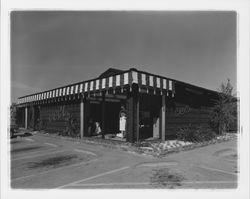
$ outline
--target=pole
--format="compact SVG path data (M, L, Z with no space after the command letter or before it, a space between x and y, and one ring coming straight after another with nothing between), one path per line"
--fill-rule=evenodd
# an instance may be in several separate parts
M80 135L81 139L83 139L84 133L84 101L83 96L81 96L80 109Z
M161 119L161 135L162 141L165 141L165 131L166 123L165 125L166 121L166 116L165 118L166 110L166 106L165 102L166 104L165 100L166 102L166 96L164 92L162 96L162 101L161 114L162 118Z
M102 139L106 138L105 137L105 92L102 92L102 104L101 102L102 110L102 117L101 115L102 119L102 129L101 127Z
M25 110L25 129L29 128L28 127L28 107L26 105Z

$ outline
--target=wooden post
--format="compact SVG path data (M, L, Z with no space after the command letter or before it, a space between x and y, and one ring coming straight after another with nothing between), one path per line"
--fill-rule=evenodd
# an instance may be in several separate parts
M101 119L102 117L102 124L101 131L103 140L105 137L105 92L102 92L102 103L101 104L102 108L102 112L101 115L102 113Z
M133 97L131 92L129 92L127 96L127 113L126 130L126 141L129 142L133 142L134 138L133 137L133 108L134 110L133 105Z
M132 90L132 92L129 92L127 96L127 123L126 138L127 142L130 142L139 141L139 104L138 89L135 85Z
M136 116L135 123L136 135L136 139L138 143L139 139L139 93L136 93L136 108L135 106L136 110Z
M26 105L25 110L25 129L29 128L28 127L28 107Z
M32 129L34 130L35 126L35 109L34 104L30 107L31 109L31 121L30 121Z
M165 129L166 125L165 127L166 120L166 116L165 118L166 112L166 96L164 92L162 96L162 100L161 115L161 137L162 141L165 141L165 131L166 131Z
M84 101L83 96L81 96L80 109L80 135L81 139L83 139L84 133L84 124L85 120L84 115Z

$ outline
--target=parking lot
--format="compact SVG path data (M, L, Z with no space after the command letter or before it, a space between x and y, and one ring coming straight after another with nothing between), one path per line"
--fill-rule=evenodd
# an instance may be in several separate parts
M168 155L163 158L158 158L105 147L95 144L90 144L50 137L37 134L36 135L11 139L11 188L27 188L31 189L38 188L76 189L93 188L174 188L237 188L237 144L236 140L226 142L212 145L192 150Z

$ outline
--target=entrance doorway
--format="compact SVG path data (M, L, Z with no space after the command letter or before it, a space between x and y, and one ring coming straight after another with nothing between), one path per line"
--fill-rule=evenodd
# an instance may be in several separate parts
M161 104L161 100L160 96L142 94L140 95L139 116L139 138L140 140L152 138L150 139L159 139L160 137L160 116Z
M122 103L123 105L122 100L117 100L105 99L104 107L102 107L102 101L100 100L92 100L87 101L86 106L86 113L85 111L86 117L86 123L85 136L98 136L98 134L94 133L95 132L96 124L97 122L99 124L101 132L99 135L101 137L102 132L103 134L104 132L105 138L113 138L120 132L119 129L119 117L121 109Z
M119 133L119 114L121 107L121 103L119 102L105 102L105 134L115 134Z

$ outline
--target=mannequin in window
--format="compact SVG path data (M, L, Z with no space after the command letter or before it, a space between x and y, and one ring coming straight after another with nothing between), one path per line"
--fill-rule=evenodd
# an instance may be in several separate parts
M121 133L121 137L124 138L126 137L126 111L124 106L121 106L121 110L119 114L120 121L119 122L119 129Z

